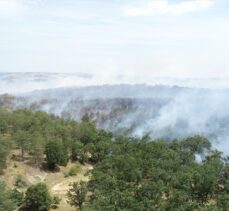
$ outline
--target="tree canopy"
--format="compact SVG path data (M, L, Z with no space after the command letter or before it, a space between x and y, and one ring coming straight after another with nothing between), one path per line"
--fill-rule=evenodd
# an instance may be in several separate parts
M148 137L138 138L122 136L117 136L107 131L97 128L95 123L87 115L83 117L81 122L77 122L70 119L65 119L42 112L33 112L29 110L18 110L12 111L0 109L0 173L4 174L4 169L7 168L7 160L10 150L15 149L20 150L20 157L22 162L28 154L33 157L34 164L38 167L45 161L51 170L60 165L65 165L71 160L73 162L78 161L83 164L90 163L93 167L89 174L90 178L89 183L73 183L68 193L70 204L83 210L115 211L119 210L140 211L157 210L168 211L173 210L177 211L192 210L212 210L227 211L229 206L229 159L220 152L213 149L210 142L207 138L197 135L181 140L168 141L164 140L152 140ZM38 184L27 189L24 203L26 208L41 211L50 210L51 198L45 184ZM11 200L11 195L4 184L0 182L0 210L11 211L16 205L15 201ZM21 198L15 190L14 194Z
M28 188L25 194L24 206L25 210L42 211L47 211L50 209L52 202L52 200L47 187L44 183L39 183L36 185L34 185Z

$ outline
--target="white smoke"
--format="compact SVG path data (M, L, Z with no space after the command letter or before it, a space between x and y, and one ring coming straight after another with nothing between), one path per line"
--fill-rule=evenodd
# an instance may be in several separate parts
M0 74L0 93L7 92L13 93L22 92L39 88L45 88L66 87L62 88L36 91L21 95L26 102L15 101L15 108L19 106L29 107L35 110L43 110L58 115L79 120L85 113L89 113L93 119L97 121L99 127L111 130L116 133L122 131L134 136L142 137L143 135L148 134L154 139L163 138L169 140L178 138L181 139L193 135L199 134L208 137L212 142L215 147L229 155L229 91L226 83L227 79L221 80L211 79L207 80L193 79L182 79L160 78L157 80L154 78L149 79L149 84L164 84L159 86L139 85L111 85L117 83L116 78L112 79L110 85L97 86L87 86L96 82L96 76L73 74L40 74ZM170 85L184 85L191 88L183 88ZM79 85L76 87L66 88L74 85ZM137 81L132 78L131 82ZM124 78L123 81L128 80Z
M214 78L182 78L160 77L146 77L143 75L124 75L116 74L112 75L103 73L94 75L78 73L28 73L0 73L0 94L6 93L15 94L21 93L30 92L34 90L39 90L77 86L78 87L93 86L109 84L109 85L126 84L139 84L158 85L173 86L175 85L183 87L197 88L218 89L224 89L229 88L229 78L218 79Z

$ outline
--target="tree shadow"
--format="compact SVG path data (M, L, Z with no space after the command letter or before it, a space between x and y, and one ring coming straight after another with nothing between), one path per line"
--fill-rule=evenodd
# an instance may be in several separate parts
M40 166L40 170L51 173L55 173L60 172L60 167L59 166L55 166L55 168L54 169L50 169L47 162L42 162Z
M20 162L23 161L21 155L12 154L11 159L11 160ZM24 159L25 159L25 158L24 157Z

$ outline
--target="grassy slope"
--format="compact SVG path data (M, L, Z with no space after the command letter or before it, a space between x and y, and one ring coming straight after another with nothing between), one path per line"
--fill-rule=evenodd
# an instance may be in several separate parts
M18 175L21 175L23 180L27 183L28 186L35 184L39 182L45 182L49 188L51 194L58 196L62 199L58 209L55 210L60 211L74 211L75 209L70 206L66 201L66 194L70 183L80 181L80 180L84 181L88 181L89 177L87 173L93 167L90 165L81 165L78 163L76 164L80 167L76 176L67 177L65 176L68 172L72 166L77 165L74 163L70 163L65 167L60 167L60 172L51 172L36 168L30 164L30 158L28 155L23 162L10 159L8 159L7 164L7 168L4 173L4 175L1 175L0 178L5 180L8 188L15 188L15 181ZM9 158L13 153L16 157L19 156L19 151L14 150ZM18 189L24 192L26 191L26 187Z

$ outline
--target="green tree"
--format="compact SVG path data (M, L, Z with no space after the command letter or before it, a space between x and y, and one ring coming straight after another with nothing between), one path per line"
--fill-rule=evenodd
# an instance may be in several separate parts
M4 169L6 168L6 163L8 152L7 148L2 144L0 142L0 174L2 174Z
M189 150L193 153L201 154L207 151L211 148L211 144L208 139L202 136L197 135L197 136L190 137L183 141L183 147Z
M223 211L227 211L229 207L229 194L227 193L222 193L224 194L219 194L217 197L217 204L219 208Z
M149 209L151 208L149 207L155 207L155 211L156 209L156 208L160 207L161 204L163 200L163 196L164 186L162 181L158 181L156 182L147 182L137 189L135 196L135 197L139 203L140 203L142 208Z
M172 211L170 210L177 211L188 211L199 210L198 207L198 203L197 203L194 201L192 201L187 193L188 192L180 191L174 191L168 199L167 199L163 210L168 211Z
M46 146L45 152L48 165L51 170L55 169L57 165L66 165L68 161L68 155L66 151L62 145L58 143L54 142L48 142Z
M30 143L30 135L27 131L23 130L21 130L17 131L14 135L14 140L15 140L18 147L20 148L21 152L21 158L22 162L24 160L24 156L25 152L29 149L31 141Z
M32 136L31 141L30 153L32 154L34 163L37 166L35 167L39 167L43 160L44 154L44 139L40 133L39 132L35 132Z
M50 208L52 203L52 199L49 193L47 186L43 183L38 183L38 184L31 186L28 188L25 194L24 206L25 210L40 211L48 211Z
M3 172L3 168L4 170L7 166L6 163L9 152L13 146L13 142L12 141L9 137L0 135L0 174L4 173Z
M11 200L14 201L17 206L21 206L23 202L24 196L24 194L16 189L13 189L9 191Z
M70 149L71 147L71 157L72 161L76 161L78 158L83 147L83 145L80 141L76 140L78 141L72 141L71 144Z
M0 210L3 211L12 211L16 208L16 204L14 200L12 200L10 192L6 190L5 184L6 183L1 180L0 181Z
M72 206L73 206L80 209L78 210L82 210L83 203L84 203L86 198L87 192L87 185L86 183L81 181L82 182L78 183L76 182L70 185L70 188L67 194L68 199L68 203Z
M88 115L87 114L82 117L82 121L79 127L79 138L82 143L87 144L95 141L97 137L97 132L95 123L91 121Z

